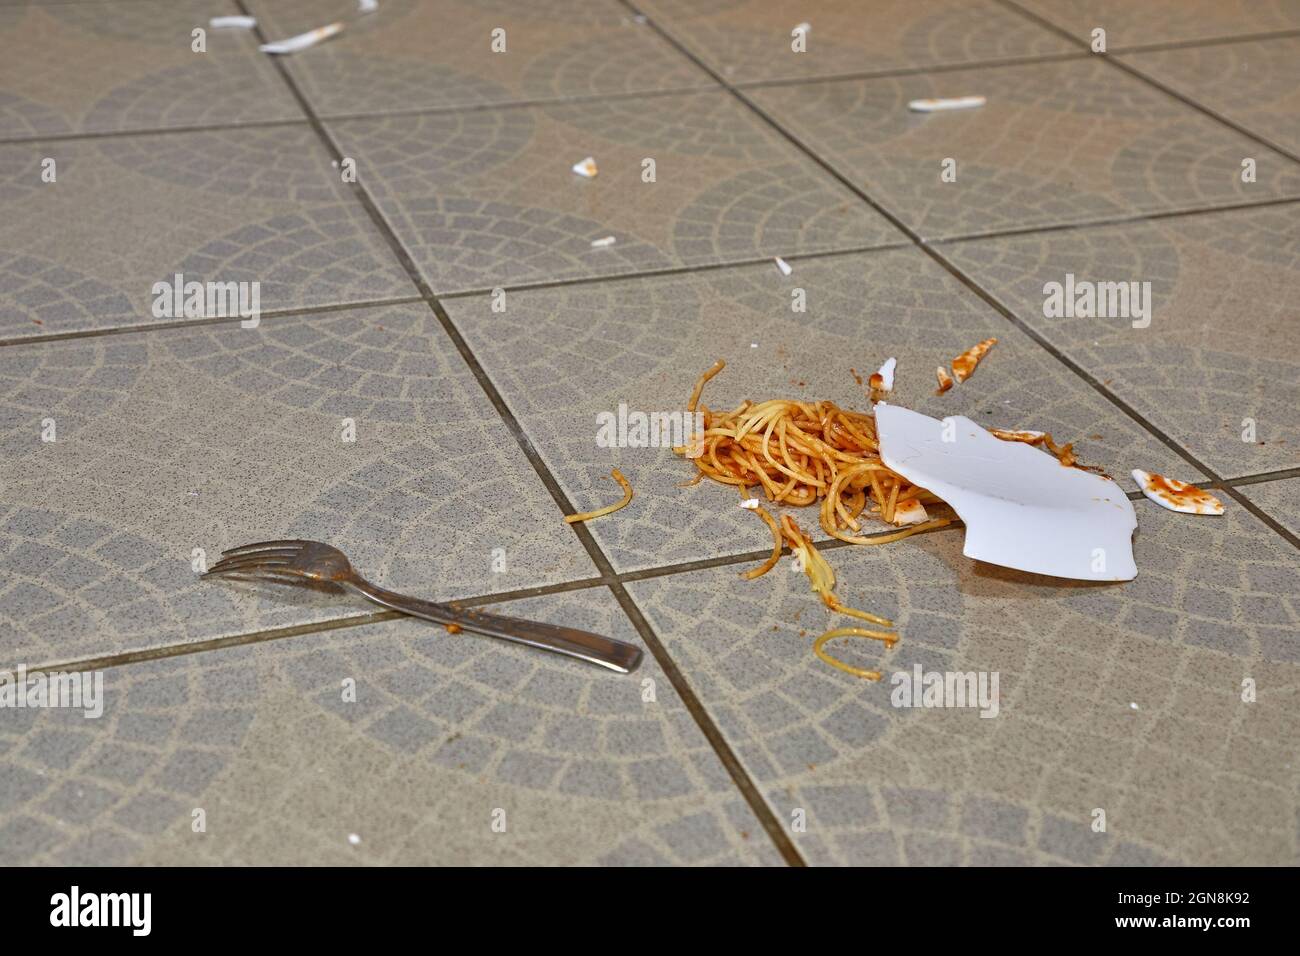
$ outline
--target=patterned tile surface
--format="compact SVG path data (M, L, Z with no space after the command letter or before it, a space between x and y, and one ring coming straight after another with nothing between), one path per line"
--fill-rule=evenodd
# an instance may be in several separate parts
M74 660L375 610L363 602L195 579L193 549L203 549L210 565L223 547L295 536L328 541L342 548L368 577L398 590L442 600L590 577L596 572L578 540L562 526L558 509L426 307L415 305L266 320L256 331L229 324L0 349L0 612L0 667ZM355 427L355 442L343 440L349 419ZM41 441L52 426L55 443Z
M941 252L1150 421L1222 475L1233 477L1300 466L1300 364L1294 348L1296 324L1295 297L1300 291L1300 207L1286 205L1092 229L1063 231L947 245ZM1067 274L1089 282L1150 281L1153 304L1149 328L1136 328L1125 318L1044 318L1045 283L1065 283Z
M1238 506L1218 520L1177 515L1143 502L1135 550L1140 576L1125 586L1066 584L971 562L960 555L962 531L946 530L881 547L828 551L844 601L894 617L904 638L884 661L886 679L875 685L835 670L814 658L809 645L824 629L840 625L784 566L753 582L738 582L731 567L635 582L628 587L809 862L833 864L1293 864L1297 861L1295 740L1300 733L1300 602L1300 554ZM999 711L986 720L973 708L905 708L893 706L893 672L913 673L918 664L924 672L999 672ZM882 661L874 641L842 641L834 653L860 667ZM1254 680L1256 701L1242 702L1244 679ZM1106 813L1106 833L1091 829L1097 808Z
M257 39L247 30L207 30L209 17L239 13L231 0L115 0L111 2L34 4L26 6L0 6L0 140L56 134L190 127L301 119L303 113L265 55L257 51ZM202 26L206 32L206 52L194 52L191 31Z
M1300 864L1300 553L1281 528L1300 535L1299 448L1300 370L1295 353L1300 164L1251 137L1296 152L1298 0L883 0L867 4L762 0L385 0L368 16L351 0L244 0L273 40L342 18L341 36L277 62L257 51L258 33L207 31L207 53L191 51L191 30L240 7L231 0L0 0L0 670L109 658L102 719L67 710L0 708L0 864L779 864L791 844L764 829L774 817L810 864ZM665 448L601 447L598 413L677 411L715 357L729 364L703 393L711 406L785 395L866 407L859 382L892 355L899 361L895 401L933 415L1047 430L1132 489L1132 467L1201 480L1184 453L1222 477L1275 476L1237 487L1273 524L1226 494L1223 518L1176 516L1138 498L1137 580L1123 585L1072 584L969 562L959 525L876 548L827 548L844 601L897 619L899 647L841 639L834 654L888 672L873 685L817 661L809 645L835 621L787 563L755 582L737 578L771 537L730 488L680 485L695 469ZM197 580L224 547L291 535L335 542L376 582L429 598L507 598L500 610L642 641L547 487L583 510L617 500L616 465L637 491L626 510L587 525L694 695L682 701L651 654L632 677L414 621L374 621L374 606L342 596ZM186 281L259 284L260 328L165 314L154 287L180 273ZM891 675L912 670L998 674L998 711L893 706ZM1150 281L1151 318L1047 318L1046 283ZM933 369L989 335L1000 339L971 380L936 397ZM756 815L691 712L726 740L766 803ZM926 116L907 110L913 97L986 95L983 109ZM365 304L420 297L404 261L436 291L459 336L448 337L433 303ZM828 171L830 167L928 242L952 273ZM356 166L359 186L346 183L302 105ZM1132 73L1085 50L1095 26ZM810 23L807 53L790 50L798 23ZM569 171L586 155L600 167L592 180Z
M1090 44L1093 30L1099 27L1106 29L1108 50L1147 44L1210 39L1300 29L1300 5L1293 0L1142 0L1136 3L1129 0L1012 0L1019 6L1043 17Z
M990 0L884 0L865 5L832 0L813 0L796 6L743 0L704 4L687 0L638 0L636 5L727 81L734 84L775 79L797 79L860 72L879 72L923 66L951 65L1078 52L1071 42ZM803 52L796 52L795 28L804 22L811 28L803 38Z
M1122 59L1144 73L1260 136L1293 151L1300 151L1300 48L1300 36L1135 54Z
M1124 72L1096 59L759 89L747 94L762 108L923 237L940 238L1046 225L1078 223L1300 194L1300 165L1255 143ZM914 98L985 95L988 104L980 109L928 114L910 112L906 104ZM1256 183L1241 182L1242 157L1257 159ZM944 161L955 160L955 181L941 181Z
M262 311L353 302L414 294L416 290L361 205L352 197L311 128L292 126L7 145L0 148L0 338L91 330L154 322L155 282L172 282L179 272L187 282L259 282ZM54 170L55 182L42 179L46 167Z
M448 292L666 268L897 243L905 238L726 93L718 92L584 103L330 122L345 154L356 158L359 175L434 290ZM596 160L600 173L590 180L574 174L570 167L588 155ZM611 234L618 241L610 248L591 248L591 241ZM653 160L653 182L646 182L646 160Z
M905 249L794 263L793 275L785 279L770 265L507 294L505 313L493 313L489 295L448 300L447 309L546 462L579 509L618 499L609 471L615 465L631 480L637 495L625 510L587 525L620 571L770 548L770 533L755 517L739 508L736 490L711 483L679 488L696 470L665 448L602 448L596 443L597 413L616 413L620 402L646 413L683 409L698 375L718 356L731 363L704 391L705 404L719 408L772 397L829 398L845 406L863 408L868 404L850 369L867 378L889 355L899 358L896 401L934 416L961 414L994 426L1045 429L1061 440L1075 440L1083 460L1105 466L1133 491L1128 470L1149 459L1174 469L1181 461L918 250ZM991 335L1000 342L969 382L941 397L934 396L935 367ZM817 526L815 511L794 508L794 517L810 530ZM798 291L803 290L807 311L795 313Z
M91 720L72 710L18 711L0 724L0 863L327 865L779 864L781 859L652 657L631 677L416 622L392 622L103 671L104 716ZM505 604L503 612L581 626L640 643L609 592L602 589ZM203 810L205 831L196 833L194 810ZM354 701L343 700L347 680L354 681Z
M287 59L285 64L317 113L322 116L433 109L716 86L709 76L644 24L635 23L627 8L616 0L531 0L525 3L497 0L386 0L376 14L356 16L354 0L253 0L248 8L260 18L268 37L292 36L342 16L347 30L333 41ZM501 37L504 51L494 52L494 39Z

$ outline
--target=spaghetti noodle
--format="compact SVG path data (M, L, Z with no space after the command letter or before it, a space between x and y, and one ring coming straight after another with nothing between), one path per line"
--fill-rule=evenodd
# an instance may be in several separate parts
M591 511L565 516L564 521L570 524L581 521L585 521L603 516L618 511L630 503L633 497L633 490L630 484L617 468L611 471L611 476L620 484L624 492L624 497L617 503Z

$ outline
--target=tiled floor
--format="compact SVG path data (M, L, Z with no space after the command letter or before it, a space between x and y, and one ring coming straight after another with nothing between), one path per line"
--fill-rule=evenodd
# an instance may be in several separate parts
M384 0L366 17L348 0L0 0L0 668L101 673L104 712L0 707L0 863L911 864L1296 864L1300 856L1300 145L1300 1L928 0L874 4L656 0ZM930 414L1048 431L1118 477L1138 509L1137 580L1123 585L1069 584L964 559L960 525L877 548L826 547L845 599L896 618L903 637L885 669L998 673L999 713L893 706L891 684L863 682L817 661L809 643L835 621L786 565L753 582L736 576L769 551L769 532L720 485L678 486L693 470L666 450L598 447L598 412L676 409L715 357L729 362L707 391L714 405L784 395L865 403L854 377L898 357L897 402ZM285 535L330 540L388 587L595 630L642 646L646 662L630 677L421 623L339 597L203 582L195 574L225 547ZM159 313L152 285L178 274L201 281L260 282L262 323ZM1057 317L1045 304L1046 284L1150 282L1149 316ZM1222 519L1174 515L1136 496L1132 467L1212 485L1227 507ZM989 335L1000 341L970 382L935 397L932 368ZM349 24L337 39L279 61L256 46L338 18ZM637 497L615 516L569 528L561 515L614 500L611 466L630 477ZM911 98L980 93L983 109L925 115L907 111ZM256 14L262 33L208 30L204 54L190 44L210 15ZM852 643L837 653L869 666L881 653ZM569 166L591 154L601 173L583 180ZM1100 26L1111 54L1088 51Z

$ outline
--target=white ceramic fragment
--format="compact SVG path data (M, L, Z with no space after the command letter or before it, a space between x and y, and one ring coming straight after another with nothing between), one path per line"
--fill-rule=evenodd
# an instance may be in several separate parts
M792 268L782 257L775 257L774 262L781 274L787 277L792 274Z
M871 388L886 391L892 391L894 384L894 375L896 367L896 358L890 356L882 365L879 370L870 377L869 384Z
M939 98L919 99L910 101L908 105L910 110L918 112L933 112L968 109L982 107L986 102L986 98L982 96L966 96L955 98Z
M920 501L912 500L896 505L892 524L901 527L922 523L928 519L928 513Z
M616 243L616 237L612 236L607 236L594 240L592 240L590 244L592 248L604 248L612 246Z
M343 28L343 23L338 21L280 41L264 44L259 47L261 52L280 55L301 51L322 42L339 33Z
M598 169L595 161L593 157L588 157L573 165L572 170L575 173L586 178L594 178L598 173Z
M1181 513L1201 515L1223 515L1224 507L1220 500L1206 491L1197 488L1193 485L1157 474L1135 469L1131 473L1134 480L1147 498L1169 510Z
M254 17L238 15L211 17L208 25L212 29L252 29L256 27L257 22Z
M963 553L970 558L1023 571L1064 578L1097 581L1125 581L1136 577L1131 540L1137 523L1135 511L1121 488L1113 481L1077 468L1062 466L1056 458L1022 442L1000 440L969 419L958 415L942 421L896 406L878 402L874 410L882 462L915 485L927 489L950 505L966 524Z
M751 498L740 501L740 507L749 510L757 510L759 507L759 500L756 498Z

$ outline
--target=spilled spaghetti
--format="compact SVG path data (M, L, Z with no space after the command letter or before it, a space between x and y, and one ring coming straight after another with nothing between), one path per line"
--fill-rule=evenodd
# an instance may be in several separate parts
M918 514L924 517L924 503L941 503L938 498L889 469L880 459L874 417L823 401L811 402L777 399L756 403L747 400L730 411L714 411L699 403L705 384L726 366L721 359L700 376L686 410L702 412L704 431L690 457L699 471L692 484L704 478L736 486L744 499L752 486L760 486L769 502L798 507L818 503L821 528L832 537L854 544L879 545L947 525L951 518L914 521ZM830 609L890 630L895 626L889 619L844 605L834 593L835 575L829 564L788 514L779 523L761 506L752 508L773 534L773 552L763 564L741 575L754 580L775 567L786 544L823 603ZM838 669L871 680L880 680L880 672L855 668L830 656L823 648L827 641L841 636L875 639L891 647L899 639L894 631L853 627L834 629L818 638L813 648L817 656ZM909 526L891 534L862 536L862 520L868 516Z

